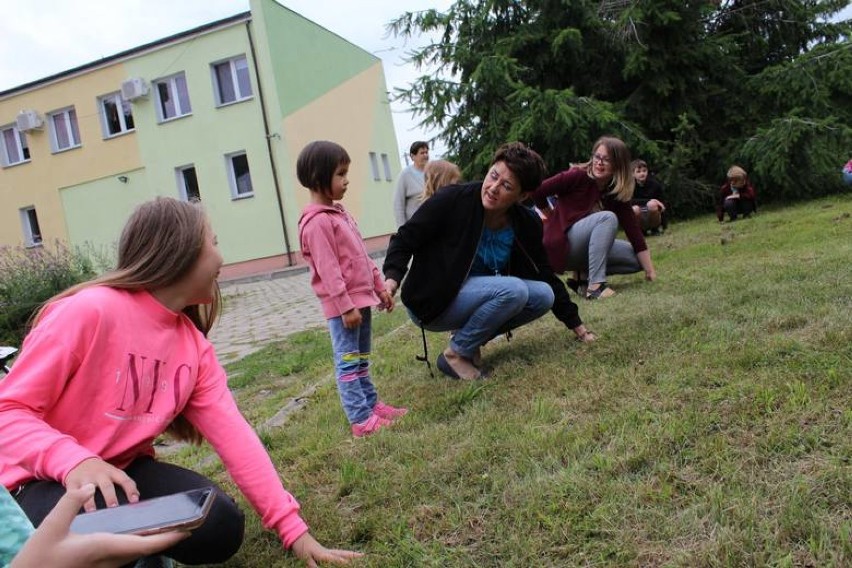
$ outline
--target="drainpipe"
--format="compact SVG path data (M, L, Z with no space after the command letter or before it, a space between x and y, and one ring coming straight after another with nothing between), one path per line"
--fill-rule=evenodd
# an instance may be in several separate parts
M270 133L269 125L263 91L260 80L255 47L250 26L252 21L247 21L246 25L247 37L249 42L252 58L256 82L258 86L258 95L261 108L269 160L271 167L274 186L283 233L286 252L288 259L287 266L294 266L293 255L289 240L283 204L281 196L279 177L277 171L272 144L272 138L276 137L280 139L280 135Z

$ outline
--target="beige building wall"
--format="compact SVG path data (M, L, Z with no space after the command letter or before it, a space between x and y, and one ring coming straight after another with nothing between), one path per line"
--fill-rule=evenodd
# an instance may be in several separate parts
M0 169L0 243L13 244L25 244L19 210L24 207L35 206L43 239L47 243L68 238L64 212L59 193L61 188L75 185L85 181L113 176L115 172L135 169L140 166L139 153L135 138L131 133L104 141L96 97L118 91L126 75L121 63L113 65L32 89L0 101L0 126L12 124L21 109L34 109L46 120L41 130L26 132L30 153L30 161ZM76 110L81 146L55 153L51 151L50 130L47 124L48 113L73 106Z

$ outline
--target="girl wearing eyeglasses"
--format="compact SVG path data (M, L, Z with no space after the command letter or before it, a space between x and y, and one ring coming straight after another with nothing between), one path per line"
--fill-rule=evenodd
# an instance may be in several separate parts
M557 274L571 269L575 276L567 282L570 287L590 300L610 297L616 293L607 283L607 274L630 274L644 270L647 281L655 281L656 273L640 225L633 213L630 201L634 190L630 152L622 140L612 137L602 137L595 142L589 161L576 165L545 180L533 194L533 199L537 207L547 214L544 232L544 244L552 267ZM615 239L619 225L624 229L628 241Z

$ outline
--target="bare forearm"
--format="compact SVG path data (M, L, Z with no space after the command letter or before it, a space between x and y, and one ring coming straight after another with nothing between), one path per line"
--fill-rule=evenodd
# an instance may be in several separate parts
M638 253L637 254L637 258L641 266L645 272L647 280L653 280L656 278L656 274L654 266L651 257L650 251L651 250L647 249Z

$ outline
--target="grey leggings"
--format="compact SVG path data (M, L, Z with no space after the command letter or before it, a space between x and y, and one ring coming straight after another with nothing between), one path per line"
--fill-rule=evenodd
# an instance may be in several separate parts
M570 246L567 262L567 269L588 273L588 280L590 284L606 282L606 274L629 274L639 272L642 268L631 244L627 241L614 239L619 225L616 215L610 211L601 211L589 215L573 224L566 233Z

